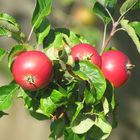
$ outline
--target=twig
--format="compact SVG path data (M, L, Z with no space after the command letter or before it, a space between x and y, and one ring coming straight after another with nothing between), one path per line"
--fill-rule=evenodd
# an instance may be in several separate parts
M106 37L107 25L108 24L105 24L104 29L103 40L101 49L102 48L103 48L105 44Z
M113 24L115 23L115 22L111 14L107 8L105 8L106 12L107 12L111 19Z
M108 45L110 41L116 32L116 29L119 24L119 22L114 22L113 26L108 38L107 39L104 45L103 47L102 45L101 54L102 54L104 50Z
M27 42L29 42L33 32L34 28L35 27L32 27L28 37L27 40Z

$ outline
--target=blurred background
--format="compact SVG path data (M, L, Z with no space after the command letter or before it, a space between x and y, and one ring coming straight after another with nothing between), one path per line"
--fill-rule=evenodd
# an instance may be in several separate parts
M119 104L119 111L118 119L119 123L117 128L113 130L112 134L109 138L109 140L140 140L140 91L139 87L140 81L140 56L138 53L134 44L126 33L121 32L116 34L113 41L113 45L128 55L136 67L132 71L132 75L127 84L120 88L116 90L116 96L118 100ZM95 16L92 10L92 2L89 0L54 0L53 5L52 13L50 17L51 22L53 27L65 27L69 28L78 34L85 36L89 41L92 44L100 49L98 46L101 46L101 42L103 33L103 25L99 18ZM49 121L40 121L36 120L30 116L23 106L23 101L15 99L13 107L7 111L10 114L1 118L0 119L0 140L46 140L49 134ZM30 22L34 6L34 0L0 0L0 12L5 12L15 17L22 27L23 32L25 32L27 36L30 32L31 26ZM12 78L10 71L8 70L7 63L6 59L0 63L0 86L4 85L9 83ZM0 47L9 50L11 46L15 43L12 39L0 38ZM140 10L133 12L129 16L129 20L140 20ZM120 0L119 2L120 4L124 1ZM34 41L34 38L31 39Z

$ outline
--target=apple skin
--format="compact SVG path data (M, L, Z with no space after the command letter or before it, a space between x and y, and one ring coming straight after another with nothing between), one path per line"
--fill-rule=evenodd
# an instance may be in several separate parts
M52 76L53 70L53 66L51 61L44 53L40 51L35 51L29 51L21 53L15 60L12 67L12 72L14 79L19 85L25 89L33 91L40 89L47 85L50 81Z
M88 44L82 43L77 45L76 45L73 47L72 47L71 51L72 57L75 63L75 61L85 60L88 60L92 62L92 63L96 65L100 68L101 66L101 58L96 49L96 48Z
M131 65L131 64L130 60L127 55L126 56L123 52L116 50L110 50L110 51L103 53L101 57L102 59L102 66L101 68L103 73L107 80L111 82L114 86L116 88L118 88L122 86L128 79L130 77L131 73L130 69L127 67Z

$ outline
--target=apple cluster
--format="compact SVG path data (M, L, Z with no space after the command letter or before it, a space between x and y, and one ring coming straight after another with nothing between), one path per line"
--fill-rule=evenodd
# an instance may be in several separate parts
M116 88L117 88L123 85L128 79L131 73L131 69L133 65L131 63L130 59L122 52L118 50L109 50L105 52L100 56L95 47L92 46L88 44L83 43L75 45L71 49L71 53L73 61L73 62L85 60L89 61L100 68L106 79ZM46 86L50 82L53 75L53 65L51 61L47 55L41 51L33 50L34 51L29 51L21 53L16 59L13 64L12 71L14 79L19 85L25 89L33 91L40 89Z

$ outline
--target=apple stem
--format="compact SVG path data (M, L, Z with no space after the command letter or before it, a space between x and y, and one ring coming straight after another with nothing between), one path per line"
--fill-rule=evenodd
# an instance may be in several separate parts
M27 80L29 83L34 85L34 80L33 76L29 76L28 75Z
M127 64L127 66L126 64L127 70L131 70L136 66L132 64Z

